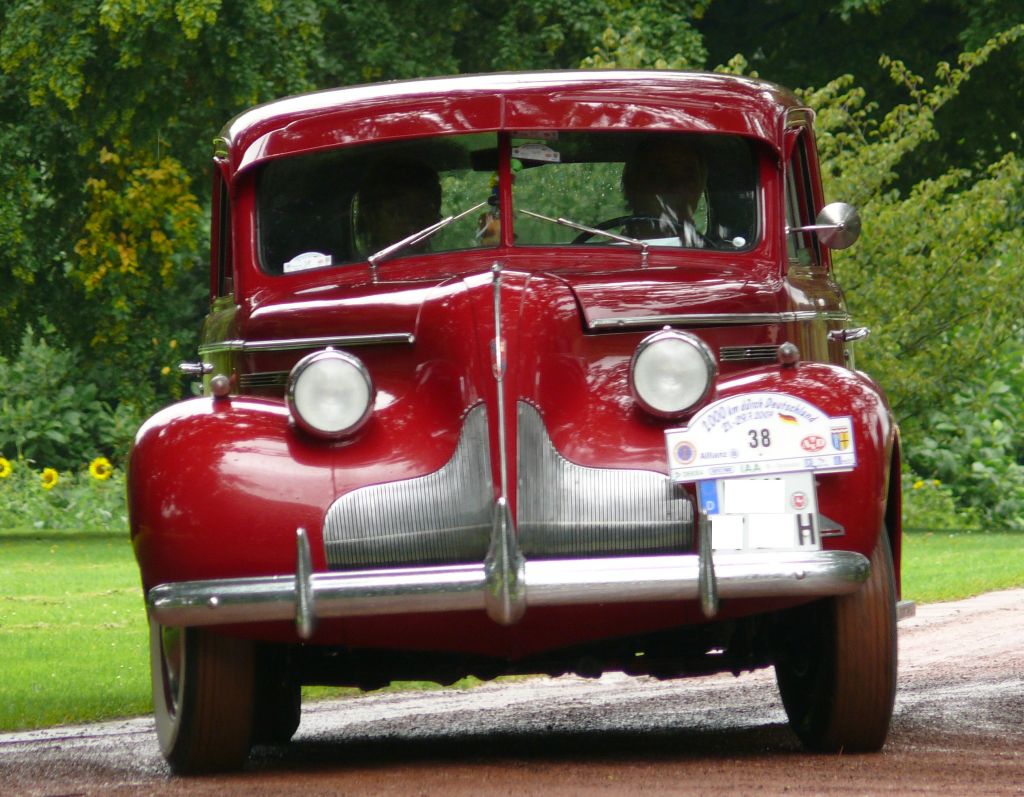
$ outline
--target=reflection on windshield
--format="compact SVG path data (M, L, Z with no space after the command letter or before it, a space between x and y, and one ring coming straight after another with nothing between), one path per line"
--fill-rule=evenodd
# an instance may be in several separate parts
M749 142L736 136L602 131L598 133L561 132L511 139L511 187L498 185L498 137L494 133L437 137L342 148L271 161L260 172L257 209L261 263L266 271L279 274L419 255L498 246L502 238L498 200L511 192L515 229L505 237L516 245L601 246L677 247L732 251L753 247L758 233L756 156Z

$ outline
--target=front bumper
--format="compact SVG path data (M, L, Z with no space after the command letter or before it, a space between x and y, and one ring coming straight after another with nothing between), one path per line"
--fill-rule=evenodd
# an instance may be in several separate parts
M868 577L870 567L867 557L852 551L826 551L690 554L523 561L511 547L494 547L484 563L423 566L341 572L311 573L307 536L299 529L296 573L292 575L167 583L152 587L146 597L152 618L166 626L197 626L294 620L300 638L310 638L319 619L396 614L483 610L501 624L517 622L527 607L699 599L705 603L710 589L718 598L824 597L854 592Z

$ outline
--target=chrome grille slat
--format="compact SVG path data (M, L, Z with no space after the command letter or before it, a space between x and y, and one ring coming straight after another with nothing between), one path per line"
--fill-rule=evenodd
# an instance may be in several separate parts
M329 568L336 570L403 564L420 564L482 561L487 551L492 520L492 494L486 413L482 404L468 413L453 458L436 472L408 480L360 488L337 499L328 510L324 526L324 540Z
M651 553L686 550L692 545L692 505L684 491L661 473L639 470L590 468L570 462L559 454L551 441L538 411L525 401L518 404L518 526L523 553L529 558L574 555L592 556L623 553Z

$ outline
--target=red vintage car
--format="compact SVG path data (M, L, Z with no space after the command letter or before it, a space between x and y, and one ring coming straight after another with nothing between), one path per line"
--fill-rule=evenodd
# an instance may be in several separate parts
M298 727L303 684L347 684L371 689L401 678L438 681L528 673L597 676L608 670L666 678L773 666L791 727L807 749L830 751L877 751L886 738L894 701L901 537L899 433L880 387L853 366L852 343L868 331L852 326L828 251L854 242L860 223L851 206L824 205L810 109L772 83L715 74L609 71L482 75L358 86L288 98L248 110L225 126L214 155L210 303L196 362L181 366L202 380L202 395L159 411L139 430L130 459L130 526L150 620L154 705L161 748L175 772L241 767L254 744L286 742Z

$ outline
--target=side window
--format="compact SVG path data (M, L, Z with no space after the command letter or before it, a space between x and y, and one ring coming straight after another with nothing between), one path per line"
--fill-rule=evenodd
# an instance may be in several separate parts
M814 208L813 193L806 153L806 143L802 138L798 143L787 166L786 175L786 225L791 229L814 224ZM790 232L787 236L787 246L789 259L794 265L811 266L821 263L817 251L816 240L812 232Z
M215 297L230 295L233 291L230 200L226 184L218 173L215 177L214 189L216 198L212 221L212 261L214 279L213 288Z

